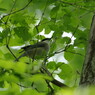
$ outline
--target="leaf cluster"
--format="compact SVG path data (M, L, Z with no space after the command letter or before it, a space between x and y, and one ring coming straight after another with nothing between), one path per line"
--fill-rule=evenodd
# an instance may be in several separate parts
M29 95L33 92L33 95L42 95L55 92L56 90L60 89L60 84L56 83L58 85L53 84L53 80L57 77L59 78L58 82L62 81L62 84L66 84L69 88L70 87L78 86L79 81L85 53L88 41L90 26L92 17L95 9L95 5L93 0L80 0L82 1L70 0L65 1L63 0L0 0L0 78L0 88L2 88L1 94L4 95L12 95L10 94L17 95ZM43 62L40 62L40 60L37 60L32 63L31 59L25 57L20 60L20 62L15 63L14 61L17 55L18 57L19 55L19 50L20 46L26 45L33 44L46 37L45 35L48 35L53 38L48 56L45 60L45 69L41 67ZM41 32L44 31L44 35L40 35L39 33ZM59 60L63 58L67 61L62 60L62 62ZM59 57L57 59L56 57L59 53ZM21 88L25 89L20 92ZM66 33L69 35L64 35L64 33ZM49 35L52 31L52 35ZM57 60L53 60L54 57ZM50 62L50 58L52 59ZM73 44L72 42L73 39ZM30 64L25 64L28 63Z

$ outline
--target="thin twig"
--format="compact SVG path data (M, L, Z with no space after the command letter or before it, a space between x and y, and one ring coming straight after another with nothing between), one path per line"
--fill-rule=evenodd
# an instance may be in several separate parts
M73 39L72 38L75 34L76 33L79 26L78 24L76 28L75 29L75 30L72 35L70 39L68 40L67 45L66 45L64 50L66 51L70 45L69 46L69 42Z
M79 53L77 53L70 51L66 50L68 49L70 45L69 44L70 41L77 31L77 30L79 26L78 24L77 26L71 37L68 41L64 49L61 50L60 48L60 50L55 52L51 54L49 54L51 55L47 57L48 60L51 56L52 55L58 54L64 52L68 52L82 56L85 56Z
M13 5L9 13L10 15L11 13L16 3L16 0L15 0ZM9 14L8 17L5 23L6 25L9 19L10 16Z
M64 52L69 52L73 54L78 54L76 55L85 56L83 54L70 51L68 51L64 49L63 50L57 51L49 55L47 58L48 60L51 56L55 56L53 55L58 54Z
M7 48L14 57L16 59L17 59L13 52L11 51L8 45L6 45Z
M56 70L64 64L65 63L62 63L54 69L51 74L53 74L55 70Z
M51 81L49 81L59 87L69 87L63 83L62 83L59 81L53 78L52 74L45 68L43 67L39 70L43 73L46 73L47 74L54 79Z
M13 14L17 13L18 12L23 11L26 7L27 9L28 5L33 1L31 0L24 6L24 7L18 10L5 15L0 19L2 19L7 16Z
M41 16L39 24L36 26L39 26L42 20L46 10L48 2L48 0L46 2L46 3L45 7Z
M71 54L76 54L81 56L85 56L83 54L70 51L64 51L66 52L73 53Z
M24 88L29 88L25 86L18 83L16 83L17 85Z
M12 12L13 9L16 2L16 0L15 1L10 11L10 13L2 17L5 18L3 17L8 16L7 21L6 19L5 26L7 23L10 15L21 11L25 9L31 2L33 0L29 0L31 1L27 3L29 4L25 4L27 5L22 8L16 11ZM10 37L7 36L6 39L6 46L7 48L14 57L16 59L17 59L13 52L11 50L8 45L9 44ZM8 37L9 39L7 39Z
M38 25L35 26L38 35L39 34L39 29L38 28L42 20L47 7L47 4L48 4L48 0L47 1L39 22ZM39 36L38 36L39 37ZM38 39L39 39L39 38Z
M11 33L10 31L10 35L9 37L7 32L6 43L8 46L9 42L9 41L11 37ZM9 19L10 15L8 15L8 16L5 22L5 26L7 29L7 26L6 26ZM15 0L13 5L11 9L9 14L12 12L13 9L15 5L16 1L17 0Z
M11 31L9 37L8 34L10 33L7 33L6 42L6 46L7 48L14 57L15 59L16 57L9 47L9 45L8 47L11 36ZM17 0L15 0L13 5L11 9L9 15L10 13L11 14L12 11L15 5L16 1ZM7 28L6 26L9 19L10 14L9 16L8 14L8 18L6 19L5 26Z
M75 3L73 3L60 0L56 0L62 3L67 4L72 6L77 7L81 9L83 9L87 11L94 12L89 10L86 8L89 7L87 8L91 7L95 7L95 6L87 6L77 5L76 1Z
M52 95L54 92L54 90L50 84L50 83L47 79L46 82L51 91Z

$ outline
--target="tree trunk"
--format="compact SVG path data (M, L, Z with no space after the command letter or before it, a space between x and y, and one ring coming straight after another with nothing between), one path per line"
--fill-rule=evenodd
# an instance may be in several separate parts
M86 86L95 85L95 14L92 19L92 22L90 32L90 36L88 44L87 51L85 58L84 64L83 67L80 81L80 85Z

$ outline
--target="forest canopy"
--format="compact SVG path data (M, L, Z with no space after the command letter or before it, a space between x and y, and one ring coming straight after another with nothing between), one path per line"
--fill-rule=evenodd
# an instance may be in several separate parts
M31 95L32 92L33 94L34 95L52 95L53 92L60 91L55 95L60 95L60 93L64 92L64 86L65 87L69 88L78 87L79 85L80 77L83 64L87 47L88 40L89 38L89 34L92 18L94 14L95 10L95 1L93 0L79 0L81 1L75 0L0 0L0 87L2 95L9 95L13 92L13 95ZM50 45L50 49L48 55L47 54L48 57L40 60L36 60L32 62L30 58L26 57L22 57L19 62L14 62L14 60L21 54L18 52L21 52L20 47L25 46L36 43L47 37L48 36L44 36L49 34L52 34L48 37L52 37L53 40ZM43 60L45 64L45 68L43 67L42 66ZM65 33L69 34L67 36L63 36L64 34ZM44 34L45 35L41 35L41 32L44 32ZM65 59L61 61L60 62L60 58ZM73 90L68 91L72 93ZM53 60L48 60L51 58ZM62 87L63 89L61 92Z

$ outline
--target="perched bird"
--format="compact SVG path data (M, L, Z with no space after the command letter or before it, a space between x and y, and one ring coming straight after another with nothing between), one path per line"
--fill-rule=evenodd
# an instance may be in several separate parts
M14 61L17 61L22 57L26 56L33 59L34 61L34 59L38 59L45 58L48 52L50 47L49 43L51 39L52 38L46 38L41 41L33 45L30 45L20 48L24 50L22 51L23 53Z

